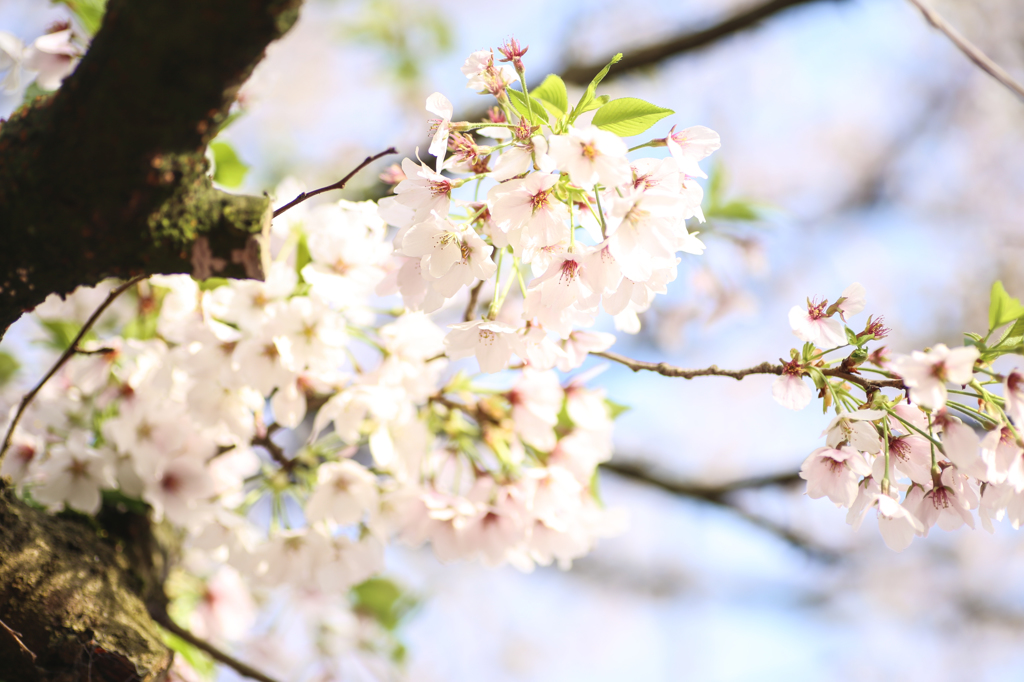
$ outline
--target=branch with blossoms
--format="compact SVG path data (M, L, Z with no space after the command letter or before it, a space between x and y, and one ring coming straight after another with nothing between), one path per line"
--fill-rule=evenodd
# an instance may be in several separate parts
M833 407L836 415L825 429L826 446L815 450L802 464L800 476L807 481L807 494L813 498L828 497L835 505L849 508L848 522L858 528L869 508L877 511L879 528L887 545L899 551L909 545L915 535L925 536L935 524L946 530L975 525L975 510L983 526L992 532L993 521L1007 517L1016 528L1023 518L1019 505L1024 502L1024 443L1020 430L1024 420L1024 374L1015 368L1005 375L995 372L992 364L1003 357L1024 353L1024 306L997 282L992 289L987 334L966 333L967 345L951 349L942 344L906 355L891 355L885 347L869 351L868 345L889 335L880 318L869 317L863 331L857 332L842 323L865 308L865 289L859 284L850 285L833 304L816 299L790 309L789 320L794 334L804 342L803 349L792 349L790 360L779 365L764 363L744 370L682 369L661 363L635 361L607 351L600 354L635 371L648 370L671 377L727 376L738 380L756 374L777 375L772 391L777 402L791 409L804 409L814 395L804 379L810 377L826 412ZM878 373L882 379L864 379L862 372ZM1003 396L990 391L993 384L1003 386ZM884 389L896 389L902 393L890 397ZM829 356L847 349L845 357ZM957 399L965 395L973 404Z

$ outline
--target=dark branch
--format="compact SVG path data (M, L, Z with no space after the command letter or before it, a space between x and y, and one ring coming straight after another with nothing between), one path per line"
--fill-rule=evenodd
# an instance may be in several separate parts
M282 467L286 471L290 471L296 464L295 460L288 458L283 448L273 441L269 434L262 436L256 436L251 440L252 445L264 448L270 455L272 459Z
M297 197L287 204L273 211L273 217L277 217L297 205L313 197L325 192L344 188L348 181L360 171L373 162L387 155L395 154L398 152L393 146L384 151L375 155L366 157L358 166L343 178L337 182L327 186L308 192L302 192Z
M484 284L484 280L480 280L470 291L470 298L463 316L463 320L467 322L474 318L480 292Z
M262 277L259 236L271 217L267 197L235 195L213 189L204 150L228 115L230 106L270 42L281 36L296 20L301 0L213 0L185 3L174 0L109 0L104 20L83 60L55 94L39 98L0 126L0 304L0 332L52 293L65 295L82 285L93 285L109 276L127 279L138 274L190 273L196 276Z
M654 484L661 488L680 495L718 504L722 504L730 495L739 491L772 487L791 487L803 481L797 472L786 472L774 475L741 479L719 484L699 484L676 481L670 482L655 475L650 467L631 461L614 460L601 464L602 468L630 478Z
M91 314L70 344L40 381L27 393L23 397L7 430L0 451L0 464L9 447L15 430L29 404L48 381L74 354L82 352L78 345L108 307L115 300L125 291L139 282L143 277L137 276L113 289L102 303Z
M243 676L263 682L277 682L274 679L227 654L208 642L197 637L188 630L176 624L166 612L151 610L151 617L162 627L176 636L206 653L213 659L230 667Z
M699 369L684 369L661 362L649 362L635 360L610 351L591 353L619 363L636 372L643 370L652 371L664 376L688 379L705 376L720 376L733 378L739 380L752 375L783 375L783 365L764 362L749 368L738 370L723 370L714 365ZM901 379L881 380L869 380L839 368L823 368L819 370L826 376L839 378L859 386L867 391L872 391L884 388L906 389Z
M19 633L10 628L7 624L0 620L0 625L16 643L21 651L30 657L33 662L36 662L37 657L24 643L21 639L21 633Z
M838 557L835 552L820 545L811 539L765 517L752 513L732 499L732 495L740 491L774 487L790 487L801 482L798 472L790 472L769 476L745 479L714 485L695 484L667 479L654 472L652 468L638 463L612 460L601 465L601 469L632 481L652 486L670 493L729 510L750 523L769 532L810 555L826 561L835 561Z
M669 58L705 47L733 34L756 27L764 20L774 15L794 7L820 1L816 0L772 0L742 10L705 29L680 33L666 40L629 51L620 62L612 66L606 78L612 78L627 72L655 65ZM559 74L564 81L585 85L611 60L614 53L587 63L571 63Z
M1024 86L1014 80L1010 74L1003 69L961 34L940 15L921 0L908 0L919 9L929 23L948 37L958 49L980 68L1020 98L1024 100Z

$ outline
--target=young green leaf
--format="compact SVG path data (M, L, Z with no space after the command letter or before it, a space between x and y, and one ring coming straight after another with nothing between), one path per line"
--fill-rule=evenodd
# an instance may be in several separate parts
M577 113L581 114L595 109L599 109L610 101L610 97L607 95L601 95L591 100L583 109Z
M570 116L569 121L571 123L581 114L595 107L590 106L596 95L596 88L608 73L612 65L618 63L622 58L622 54L618 53L612 59L598 74L591 82L573 111Z
M559 112L555 115L560 117L565 115L568 111L568 97L566 87L559 75L552 74L547 76L543 82L537 87L532 90L531 96L537 98L547 105L550 111L552 107Z
M533 125L537 125L548 122L548 115L542 103L531 95L532 109L533 117L530 116L530 110L527 105L526 97L521 91L510 88L506 89L513 106L520 115L530 121Z
M1024 308L1019 299L1009 296L1001 282L997 280L992 287L989 314L989 331L993 330L1024 315Z
M4 351L0 351L0 387L6 385L16 374L20 368L20 364L14 356Z
M645 131L658 121L675 112L672 110L658 107L641 99L627 97L610 101L599 109L593 119L593 125L623 137L630 137L641 133Z
M225 187L234 188L241 185L249 169L247 165L241 161L234 149L228 144L224 142L212 142L210 147L214 157L214 181Z
M103 16L105 12L106 0L57 0L60 4L64 4L76 15L82 27L90 36L95 34L102 22Z
M760 215L752 205L742 200L734 200L722 205L711 205L705 215L708 218L718 218L730 220L747 221L755 221L760 219Z
M629 406L615 402L609 399L605 399L605 403L611 419L617 419L622 414L631 409Z
M357 611L372 617L380 623L386 630L394 630L402 620L417 604L417 600L394 582L386 578L376 577L367 580L353 587L351 592L354 602L354 606Z

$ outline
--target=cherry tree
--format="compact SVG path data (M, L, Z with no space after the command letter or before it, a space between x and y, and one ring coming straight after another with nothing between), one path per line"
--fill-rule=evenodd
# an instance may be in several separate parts
M785 358L742 369L686 368L632 359L614 351L617 336L640 332L641 316L676 277L681 260L701 258L705 168L722 143L718 133L694 121L679 121L664 138L643 139L650 127L675 112L636 98L600 95L600 85L622 55L596 71L575 103L560 76L527 77L528 48L515 40L468 55L462 68L468 88L487 98L487 114L461 118L442 92L426 98L430 142L381 175L394 191L378 201L305 203L344 185L356 173L394 150L369 157L344 180L312 191L286 180L268 197L232 195L217 187L205 148L229 120L234 97L269 42L289 30L299 2L223 3L206 9L112 0L94 39L61 26L27 46L0 34L4 87L17 90L32 78L43 94L0 127L0 219L7 247L0 254L0 308L5 329L25 312L34 316L59 352L38 383L12 407L0 450L1 658L18 679L200 679L211 658L257 680L344 679L354 665L385 678L403 653L392 627L411 603L383 574L389 543L429 547L440 560L568 569L601 539L620 532L626 510L605 507L598 468L611 463L614 422L623 407L590 381L602 361L676 378L775 376L770 395L787 409L822 405L823 445L809 453L799 472L808 496L845 508L854 529L871 513L886 544L897 552L933 531L1024 520L1024 372L1024 306L996 281L991 290L987 330L966 333L963 346L897 350L883 345L889 330L860 282L837 292L812 292L788 314L795 347L764 351ZM184 34L195 52L179 49Z

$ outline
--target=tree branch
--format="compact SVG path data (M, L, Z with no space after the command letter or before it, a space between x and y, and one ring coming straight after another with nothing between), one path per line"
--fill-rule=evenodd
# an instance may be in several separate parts
M984 71L1020 98L1024 100L1024 86L1014 80L1010 74L1003 69L960 33L940 15L921 0L908 0L917 7L931 25L946 35L955 46L974 63Z
M743 479L716 485L696 484L670 480L656 474L651 467L635 462L614 460L601 464L601 469L635 482L655 487L667 492L728 510L754 525L782 539L789 544L814 557L829 562L837 560L838 556L833 550L823 547L811 539L769 519L751 512L730 498L734 493L767 487L790 487L802 481L798 472L787 472L775 475Z
M771 0L740 10L708 28L680 33L665 40L630 51L621 61L611 67L606 80L631 71L651 66L669 58L708 46L723 38L758 26L763 20L791 8L819 1L815 0ZM584 85L588 83L611 59L613 53L590 62L569 63L559 74L564 81Z
M484 280L480 280L470 291L470 298L463 316L463 321L468 322L474 318L480 292L484 284Z
M109 0L102 25L84 58L55 94L39 98L0 127L0 322L0 332L51 293L65 294L108 277L128 278L143 273L191 273L202 279L209 276L262 277L259 236L271 217L267 197L233 195L213 188L204 149L227 116L233 100L270 43L294 24L301 0L210 0L184 3L173 0Z
M0 618L7 627L19 633L20 643L38 657L34 661L0 632L0 678L14 682L51 682L55 680L130 680L156 682L164 679L173 659L148 613L143 594L162 578L159 564L143 556L154 544L137 534L118 539L112 529L106 539L99 537L97 521L71 512L56 516L29 506L14 495L13 489L0 480ZM149 527L148 519L138 517L145 529Z
M313 197L325 192L344 188L348 181L360 171L373 162L387 155L396 154L397 150L392 146L386 150L375 155L366 157L358 166L339 181L330 185L308 192L302 192L290 202L274 211L272 216L275 218L297 205Z
M610 351L591 353L619 363L636 372L643 370L652 371L664 376L688 379L704 376L720 376L733 378L739 380L751 375L783 375L783 365L764 362L749 368L738 370L723 370L714 365L700 369L683 369L661 362L650 362L635 360ZM901 379L884 380L871 380L858 376L840 368L821 368L820 371L826 376L840 378L869 391L887 388L906 389Z
M230 667L243 676L262 682L277 682L274 679L227 654L208 642L195 636L188 630L180 626L171 619L167 613L151 609L151 616L156 623L176 636L206 653L213 659Z
M2 464L5 455L9 447L15 430L29 404L48 381L74 354L82 352L78 345L109 305L125 291L139 282L144 276L137 276L112 290L107 297L91 314L70 344L40 381L27 393L23 397L7 430L0 451L0 464Z
M24 643L21 639L21 633L19 633L10 628L7 624L0 620L0 625L16 643L21 651L30 657L33 663L36 661L37 657Z

